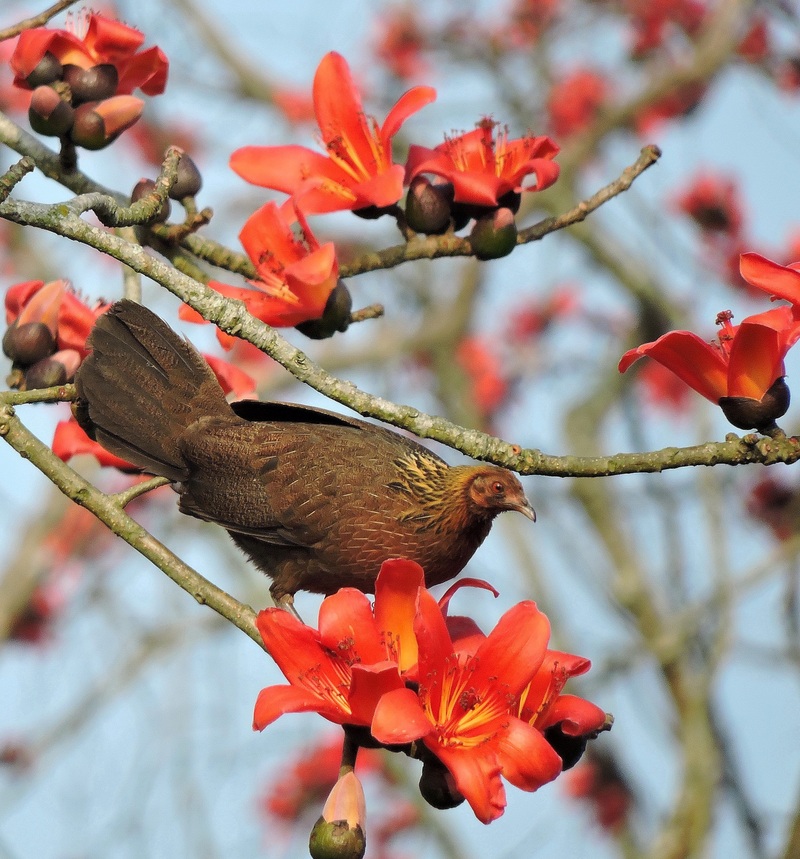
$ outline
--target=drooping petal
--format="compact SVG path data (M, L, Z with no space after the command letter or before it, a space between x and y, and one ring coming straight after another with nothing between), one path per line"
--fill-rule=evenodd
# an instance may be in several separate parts
M537 726L542 730L559 723L563 733L572 736L582 736L598 730L606 723L607 715L603 710L591 702L575 695L563 694L557 698L542 724Z
M101 466L115 467L125 471L138 471L138 469L130 463L108 452L98 443L89 438L85 432L72 417L68 420L59 422L56 427L51 447L56 456L66 463L73 457L80 455L89 455L94 457Z
M536 158L526 163L526 174L533 173L536 177L536 182L527 184L521 187L525 190L533 190L540 191L549 187L555 183L559 177L560 173L560 165L556 162L540 158ZM520 187L519 182L515 189Z
M153 46L120 63L119 68L119 80L117 90L121 94L129 93L138 88L146 94L151 96L163 93L167 83L169 67L169 62L163 51L158 46Z
M740 255L740 273L747 282L773 296L787 300L796 305L800 305L800 271L788 266L783 266L757 253L749 252Z
M255 391L257 382L248 374L239 368L219 357L203 353L204 358L215 374L225 394L232 393L237 397L242 397Z
M522 720L511 717L507 730L499 734L497 741L497 754L503 776L511 783L522 790L533 791L557 777L562 769L562 760L538 730Z
M439 605L444 615L447 616L449 603L452 598L457 591L464 587L472 587L487 590L491 592L495 598L499 597L499 592L489 583L484 580L468 577L464 577L453 583L439 600Z
M418 695L409 688L401 688L385 694L376 705L371 726L371 735L380 742L389 745L400 745L420 739L434 730L419 702Z
M322 660L330 661L321 645L317 631L301 622L295 617L282 609L268 608L258 613L256 620L256 624L266 648L286 678L291 682L295 682L305 674L309 666L317 664Z
M506 796L501 777L501 766L493 749L486 745L467 749L433 746L425 741L454 777L457 788L471 806L477 818L486 825L504 814L506 803Z
M624 372L637 360L645 355L654 359L671 371L689 386L715 404L728 393L727 387L728 375L726 362L720 352L692 332L684 331L671 331L663 335L656 341L642 345L625 353L619 361L619 371Z
M97 14L91 14L83 41L89 51L93 53L98 60L112 61L134 54L144 41L145 37L143 33L116 20Z

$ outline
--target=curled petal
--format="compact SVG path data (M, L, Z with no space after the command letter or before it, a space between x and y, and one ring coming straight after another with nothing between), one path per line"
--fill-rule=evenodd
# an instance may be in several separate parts
M459 791L469 803L478 819L486 825L504 814L506 797L501 777L502 769L496 755L481 748L463 749L438 746L429 746L450 771L454 778Z
M322 711L320 703L320 699L309 691L300 687L288 685L277 685L262 689L257 698L253 720L253 729L260 731L286 713L311 712L318 712L325 717L338 722L343 722L336 711Z
M402 745L424 737L434 730L420 704L416 693L407 688L399 688L386 694L380 699L375 708L371 726L372 736L379 742L389 745Z
M343 588L324 599L320 607L318 625L321 644L330 650L341 654L352 652L363 663L375 663L385 661L385 653L369 600L362 592L354 588Z
M745 280L752 285L775 297L787 300L794 304L800 304L800 272L791 266L783 266L757 253L750 252L740 255L740 273Z
M597 731L606 724L608 717L606 713L594 704L578 696L567 694L559 696L550 709L544 722L538 726L542 731L552 725L560 724L562 732L570 736L583 736Z
M390 111L385 120L381 129L381 136L388 140L397 133L404 122L412 115L436 99L436 90L428 86L417 86L410 89L403 94Z

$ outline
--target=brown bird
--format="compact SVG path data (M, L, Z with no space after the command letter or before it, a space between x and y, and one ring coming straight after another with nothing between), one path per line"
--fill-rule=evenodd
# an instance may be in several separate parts
M487 535L496 514L515 509L534 521L536 517L515 474L490 465L452 466L416 442L388 429L335 413L298 405L247 400L229 404L212 370L196 349L145 307L124 299L99 318L87 343L93 349L76 376L78 400L73 409L80 425L108 450L148 472L175 481L181 512L221 525L261 570L274 580L270 591L276 600L288 605L297 589L327 594L349 585L371 593L382 562L395 556L411 559L423 566L427 586L457 576Z

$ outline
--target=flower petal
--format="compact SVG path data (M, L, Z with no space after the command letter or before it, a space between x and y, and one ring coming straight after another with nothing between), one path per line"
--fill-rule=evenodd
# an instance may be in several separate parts
M436 99L437 92L433 87L425 86L416 86L405 92L398 100L389 112L381 128L381 136L388 141L397 133L404 122L412 115Z
M277 685L262 689L257 698L254 711L253 730L262 730L282 715L287 713L308 712L312 711L319 712L322 716L340 724L344 722L344 714L337 710L332 709L328 710L321 703L321 699L308 690L303 688L289 685Z
M672 331L663 335L655 341L630 350L623 355L619 363L619 371L624 372L640 357L649 356L671 371L689 386L715 404L723 397L728 395L728 370L726 362L720 352L692 332L684 331Z
M537 671L545 656L550 634L550 622L533 601L524 601L510 608L500 619L495 627L481 644L475 654L477 665L471 681L478 690L494 683L501 682L510 696L518 696Z
M372 736L379 742L389 745L401 745L422 738L431 732L433 727L423 711L416 693L406 687L385 693L376 706L371 726Z
M497 739L497 753L504 777L511 783L522 790L533 791L557 777L562 769L562 760L543 736L540 731L519 719L511 717L507 730L500 733Z
M745 320L739 325L731 346L728 376L728 397L747 397L760 400L776 380L783 375L783 359L786 353L781 349L780 336L774 328Z
M381 634L385 646L396 661L401 671L409 669L416 664L418 657L417 641L414 632L414 620L419 589L424 586L424 570L416 562L404 559L391 559L383 562L375 584L375 621Z
M426 744L450 771L455 780L457 788L469 803L478 819L486 825L504 814L506 798L501 778L501 766L496 755L489 746L485 745L466 749L440 746L426 741Z
M229 164L232 169L247 182L291 194L310 176L318 176L340 182L342 178L341 172L329 158L306 147L295 145L281 146L248 146L235 150L230 157Z
M318 624L320 643L331 651L344 655L350 653L360 661L368 664L383 662L386 657L378 627L375 621L370 602L364 593L352 587L344 588L325 598L320 606Z
M791 267L783 266L757 253L749 252L740 255L740 273L747 282L773 296L787 300L794 304L800 304L800 272Z
M352 723L361 725L370 725L373 721L376 708L383 696L394 691L404 691L405 687L398 670L397 664L388 660L383 662L371 665L356 664L352 666L352 677L349 696L349 702L352 715Z
M554 724L560 724L563 733L572 736L580 736L592 733L598 730L606 723L607 717L605 711L589 701L578 696L567 694L559 696L549 711L546 718L542 724L538 726L542 731Z

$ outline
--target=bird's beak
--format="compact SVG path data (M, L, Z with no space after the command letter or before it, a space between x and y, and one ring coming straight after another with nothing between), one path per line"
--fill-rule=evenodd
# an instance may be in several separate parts
M536 522L536 515L535 511L528 500L524 499L523 501L513 506L512 509L521 513L533 522Z

